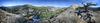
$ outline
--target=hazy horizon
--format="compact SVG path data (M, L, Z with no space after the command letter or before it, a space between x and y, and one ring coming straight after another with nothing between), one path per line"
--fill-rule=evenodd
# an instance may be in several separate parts
M30 4L34 6L48 6L61 7L67 7L72 5L73 4L80 4L81 2L81 0L0 0L1 5L0 3L0 5L7 6L14 6L19 5ZM89 0L90 1L97 3L97 6L100 6L100 3L99 2L100 0Z

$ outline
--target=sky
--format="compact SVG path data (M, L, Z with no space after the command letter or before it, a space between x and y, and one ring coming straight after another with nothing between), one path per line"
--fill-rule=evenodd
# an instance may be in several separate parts
M73 4L79 4L83 1L79 0L0 0L0 5L5 6L14 6L19 5L30 4L34 6L48 6L61 7L67 7L72 5ZM100 0L88 0L96 3L97 3L97 6L100 6L100 2L99 4Z

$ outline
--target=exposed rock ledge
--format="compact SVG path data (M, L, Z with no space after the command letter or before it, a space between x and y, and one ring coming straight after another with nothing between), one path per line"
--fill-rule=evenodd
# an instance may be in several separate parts
M10 13L7 12L0 9L0 23L19 23L20 22L21 23L25 21L25 18L23 16Z

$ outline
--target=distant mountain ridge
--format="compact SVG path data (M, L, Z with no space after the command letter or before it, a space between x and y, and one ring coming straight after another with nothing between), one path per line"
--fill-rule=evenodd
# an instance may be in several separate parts
M93 8L95 7L91 8L91 7L87 9L95 11L100 11L100 7Z

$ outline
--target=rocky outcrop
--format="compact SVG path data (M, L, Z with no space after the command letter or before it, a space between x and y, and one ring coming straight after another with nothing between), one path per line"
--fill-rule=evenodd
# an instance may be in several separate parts
M46 22L47 23L79 23L80 19L76 16L75 17L74 10L68 9L66 11L58 15L58 16L51 19L45 20ZM48 21L49 22L47 22L47 21Z
M4 11L0 10L0 23L6 23L5 20L6 22L6 17L5 19L6 15L5 13L4 15Z
M82 19L81 20L79 15L78 17L74 12L77 10L67 9L66 11L60 14L56 17L52 18L53 19L44 20L43 23L87 23L87 21L86 21ZM94 22L99 23L100 19L99 21L100 18L98 17L100 17L99 12L95 13L97 12L89 11L89 13L93 15L92 19L93 17L93 21L96 21ZM85 12L85 14L86 14L86 13ZM84 15L84 14L83 13L83 15Z
M7 12L0 9L0 23L24 23L25 19L23 16L10 13Z

